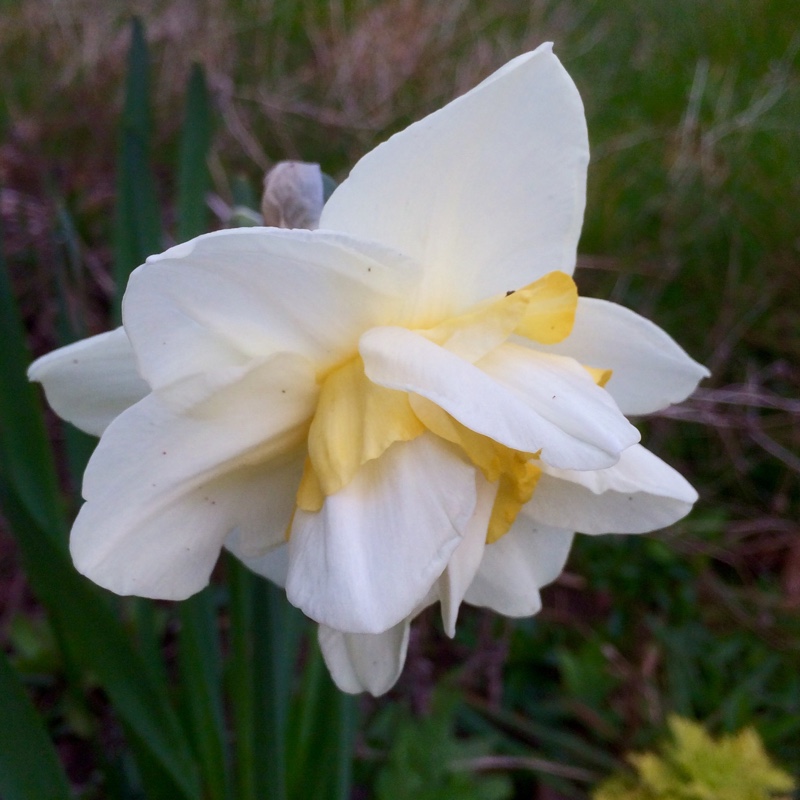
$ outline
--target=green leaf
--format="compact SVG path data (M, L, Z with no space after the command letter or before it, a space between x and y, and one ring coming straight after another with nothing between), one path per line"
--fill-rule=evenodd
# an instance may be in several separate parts
M207 793L209 800L224 800L231 796L228 781L226 736L221 689L221 660L217 635L217 621L212 586L202 592L182 602L179 607L181 628L179 640L178 660L182 701Z
M56 238L60 246L50 267L55 277L59 313L56 326L59 344L63 346L87 336L88 332L81 310L85 308L86 296L85 270L82 259L80 242L75 223L62 199L56 198ZM62 426L71 487L79 488L86 465L97 443L97 439L70 425Z
M128 751L133 757L131 782L135 785L140 784L136 797L146 798L146 800L173 800L178 797L185 798L185 793L181 786L176 782L176 775L165 769L163 762L156 757L149 743L128 725L124 725L125 734Z
M329 677L314 636L305 618L287 602L283 591L251 573L233 558L229 558L227 566L231 591L231 658L228 665L228 681L232 702L237 772L237 800L252 800L265 796L273 800L313 797L319 800L348 800L352 789L352 756L357 722L357 700L338 691ZM304 635L314 639L305 643L309 654L302 678L302 686L294 703L298 650Z
M257 788L259 767L255 749L256 705L254 701L256 680L253 652L253 585L256 577L233 556L227 556L226 570L230 592L229 610L230 616L230 657L226 667L228 693L231 699L236 795L237 800L256 800L260 796Z
M254 731L256 752L259 758L256 779L260 794L273 800L285 800L288 796L287 777L292 774L287 763L286 739L288 710L296 652L297 611L289 606L282 591L264 579L255 578L252 591L253 606L252 629L255 669L255 694L256 714Z
M33 617L24 613L17 613L8 625L6 633L14 654L13 663L15 669L23 675L33 673L56 673L60 667L60 658L55 637L49 623L45 618Z
M133 640L140 656L154 681L166 687L169 682L162 651L162 643L165 623L154 601L144 598L132 597L128 599L128 608L123 607L123 617L131 620L133 631Z
M158 762L172 775L184 798L199 798L199 781L188 743L168 702L165 686L153 680L102 592L76 573L64 546L66 526L51 453L47 443L39 405L24 374L28 360L22 328L6 271L0 258L0 363L4 378L0 385L0 498L4 513L20 548L24 567L32 589L50 614L55 634L63 641L73 660L92 673L110 698L124 724L137 733Z
M38 798L49 800L70 800L71 794L68 782L54 748L49 739L41 720L14 671L11 667L4 652L0 650L0 751L0 796L6 800L31 800Z
M27 512L45 532L63 545L66 535L66 526L54 463L41 414L38 409L36 390L26 379L26 370L31 360L10 280L3 258L2 233L0 229L0 373L3 377L0 383L0 467L24 505Z
M149 79L149 55L142 24L137 18L132 23L125 101L117 162L117 201L114 243L114 277L116 285L117 302L115 306L115 317L118 322L121 318L120 301L131 271L144 262L148 256L161 250L161 230L159 204L149 161L151 127Z
M381 800L502 800L511 796L512 787L508 777L482 775L468 768L470 761L489 752L489 742L480 738L462 739L455 735L455 715L458 699L456 694L440 690L434 696L430 712L424 719L414 716L404 709L400 711L394 729L387 763L378 775L376 786L376 799Z
M351 795L353 749L357 722L356 698L342 693L335 686L324 663L315 635L309 634L308 659L303 678L303 683L289 721L287 754L290 782L290 797L294 800L311 797L327 800L347 800Z
M620 764L607 750L587 742L579 736L559 726L540 722L529 716L513 712L502 707L495 707L476 697L471 697L468 704L496 727L514 734L529 742L537 742L544 756L557 753L562 757L568 757L571 763L589 768L601 767L607 770L616 769Z
M234 175L231 182L231 192L234 207L241 207L257 213L261 213L256 211L259 207L259 201L254 192L250 183L245 175L240 173Z
M187 91L186 108L181 141L178 182L178 221L177 240L181 242L199 235L207 230L207 217L206 194L210 187L210 176L207 164L212 132L212 114L203 69L195 63L192 70Z
M54 628L58 630L72 659L93 675L96 682L104 689L124 724L135 733L162 768L171 775L183 798L193 799L201 797L197 769L185 736L168 702L165 687L155 682L142 659L135 650L103 593L76 572L67 555L36 524L4 481L0 481L0 499L21 551L25 570L34 592L50 614Z
M333 769L332 794L333 800L349 800L352 794L353 768L353 754L359 721L358 706L358 701L356 697L342 692L334 687L332 681L329 676L329 681L335 693L335 723L330 734L333 751L334 771Z

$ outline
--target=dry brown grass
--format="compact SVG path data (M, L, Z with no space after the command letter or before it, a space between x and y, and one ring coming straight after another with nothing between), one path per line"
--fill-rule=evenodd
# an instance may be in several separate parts
M180 123L180 110L191 63L202 62L225 127L216 138L219 157L263 170L275 159L318 156L308 152L309 122L324 132L319 140L334 139L326 154L341 168L345 159L351 163L382 136L466 90L510 57L549 38L564 40L580 21L576 3L541 0L528 4L502 3L483 4L465 0L444 4L431 0L392 0L344 4L333 2L306 4L289 26L277 4L268 0L242 3L240 10L224 0L141 0L120 6L91 0L52 3L35 0L0 12L0 62L8 66L0 80L15 136L32 145L58 150L54 134L65 144L89 135L103 149L112 146L126 67L129 18L135 14L143 19L152 55L156 131L168 140ZM24 69L30 75L22 86L14 74Z

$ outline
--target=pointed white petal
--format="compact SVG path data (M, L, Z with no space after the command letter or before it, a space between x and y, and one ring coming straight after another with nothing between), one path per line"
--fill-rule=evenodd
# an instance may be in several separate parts
M374 696L379 696L390 690L399 677L405 661L409 637L410 619L405 619L385 632L374 634L362 634L344 633L323 625L319 625L318 640L326 663L333 679L340 690L353 694L368 691Z
M583 472L545 468L532 499L523 509L524 513L545 524L567 527L586 534L649 532L670 525L688 514L697 498L697 492L678 472L640 445L635 445L624 452L617 464L607 469Z
M706 368L692 359L670 336L655 324L626 308L610 302L591 298L580 298L574 326L568 338L559 344L547 346L536 345L536 349L571 356L587 366L613 370L612 376L605 387L617 403L624 414L642 414L651 413L683 400L693 392L699 382L710 374Z
M409 616L441 574L473 514L476 502L475 470L448 445L427 433L410 442L393 444L379 459L368 462L345 488L326 498L321 512L296 511L289 544L290 562L287 590L289 600L311 618L338 630L357 633L381 633Z
M148 385L139 375L130 343L124 329L120 327L116 330L88 338L58 349L38 359L29 367L28 376L30 380L41 383L49 404L58 415L88 433L99 436L114 418L146 395L150 390Z
M486 544L487 529L497 491L497 484L489 483L480 472L476 471L477 499L475 511L472 518L466 527L461 541L451 557L445 570L437 584L444 630L452 638L455 634L457 617L461 603L481 563Z
M375 383L420 395L442 408L467 427L513 449L529 452L541 451L541 459L549 465L578 469L598 469L615 463L621 451L639 439L639 433L622 415L607 393L595 385L586 370L571 359L536 352L514 344L503 345L473 365L408 329L382 327L369 330L361 337L359 349L364 361L367 376ZM423 408L415 405L412 396L412 406L424 424Z
M556 579L561 572L567 559L573 539L573 532L538 524L521 515L506 535L497 541L486 546L480 568L465 596L465 602L478 606L487 607L506 616L514 617L531 616L541 609L539 589Z
M418 271L407 259L381 247L332 233L266 228L249 228L214 232L177 246L151 259L132 274L123 303L124 324L134 348L142 374L156 390L191 376L206 375L283 351L301 354L322 368L355 353L358 335L371 325L396 318L413 293Z
M572 273L584 207L588 143L583 107L577 90L548 44L517 58L468 93L386 141L362 159L325 205L319 226L383 242L425 264L430 306L449 298L451 311L472 305L476 300L518 288L554 269Z
M106 430L87 467L82 490L86 501L73 527L70 548L77 568L95 582L118 593L180 600L203 587L225 538L236 526L249 529L276 514L276 502L269 490L274 483L274 469L294 458L305 432L316 391L314 377L303 360L281 354L192 410L192 414L177 414L153 393L120 415ZM281 542L284 531L265 525L265 547ZM283 501L277 501L277 511L284 514Z

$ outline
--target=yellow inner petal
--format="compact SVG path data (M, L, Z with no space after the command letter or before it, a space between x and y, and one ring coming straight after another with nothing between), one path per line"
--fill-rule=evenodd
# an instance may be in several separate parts
M502 475L499 480L498 490L492 511L487 531L486 543L490 544L496 541L508 532L516 519L522 507L532 498L542 470L531 462L521 462L514 473L507 473Z
M362 359L357 356L327 375L322 385L316 413L310 427L308 441L309 459L319 489L323 495L330 495L347 485L363 464L378 457L394 442L412 440L423 432L424 428L412 411L406 393L386 388L373 383L366 377ZM305 505L309 504L312 497L317 497L316 490L311 488L312 478L305 475L301 486Z
M515 334L543 344L554 344L567 337L573 328L578 298L577 287L570 276L562 272L555 271L530 284L499 299L481 305L467 313L449 319L433 327L420 332L433 341L471 362L476 361Z
M425 398L415 397L414 409L426 428L442 438L459 446L465 454L489 482L498 482L498 489L487 532L487 544L496 541L510 529L522 506L531 499L542 470L532 462L538 459L538 454L514 450L468 428L460 423L438 406Z
M604 387L612 376L614 370L591 367L583 364L585 370L587 370L597 385L601 387Z
M577 309L578 295L577 287L571 276L559 271L554 271L516 293L523 293L527 301L524 315L513 332L532 340L544 344L555 344L566 338L572 330Z
M314 512L321 510L324 502L325 494L321 487L319 479L310 459L307 457L305 461L304 468L296 498L297 507L303 511ZM289 539L289 533L290 527L285 538Z

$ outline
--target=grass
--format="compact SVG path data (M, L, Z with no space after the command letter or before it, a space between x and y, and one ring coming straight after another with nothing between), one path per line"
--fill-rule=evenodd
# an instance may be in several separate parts
M308 3L253 0L152 1L130 4L142 18L150 50L153 112L149 147L164 245L176 233L180 116L193 61L204 64L215 123L209 160L212 194L230 204L238 180L257 188L264 170L281 157L315 160L337 178L378 141L465 90L513 55L550 38L581 91L587 111L593 156L578 275L582 292L619 301L656 320L714 373L690 402L641 423L646 443L689 477L702 494L696 512L671 530L648 538L579 539L565 575L548 593L541 616L514 626L471 612L455 642L447 642L427 616L417 628L405 677L391 702L362 703L366 720L357 743L356 784L379 786L390 797L392 775L413 756L391 749L416 718L396 710L393 701L422 714L441 681L456 687L458 702L431 705L442 721L430 727L431 753L456 752L461 739L479 743L459 756L459 770L498 757L520 798L544 783L561 796L582 796L587 782L545 766L553 763L597 775L610 771L621 752L657 741L669 711L695 716L719 731L754 724L783 765L800 774L800 457L800 257L797 234L800 179L794 165L800 137L800 29L793 0L710 1L462 0L445 5L429 0L344 0ZM111 277L116 162L129 36L127 15L112 5L78 0L69 4L0 3L0 209L9 266L32 348L41 353L65 337L106 329L116 293ZM57 659L43 672L26 671L11 619L41 614L28 598L3 589L2 630L27 684L71 685ZM68 713L70 694L56 689L50 729L57 741L92 741ZM53 426L60 452L80 463L79 447ZM476 779L458 790L476 799L493 791ZM19 563L7 536L2 541L7 577Z

